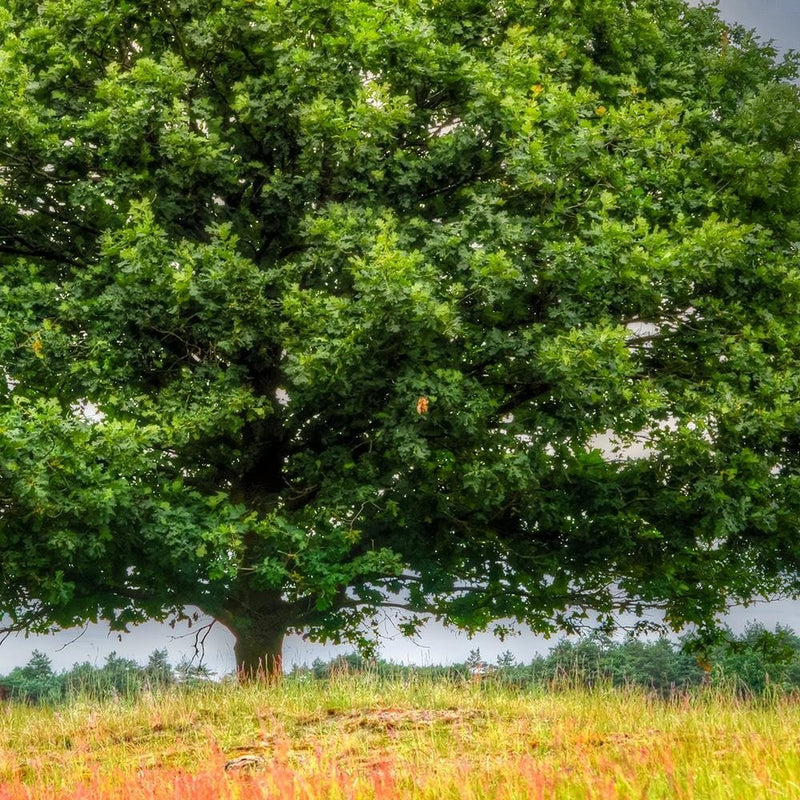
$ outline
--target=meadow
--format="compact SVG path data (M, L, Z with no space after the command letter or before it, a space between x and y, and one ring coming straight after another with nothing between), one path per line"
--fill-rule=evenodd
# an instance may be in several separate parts
M191 689L173 688L134 697L100 702L78 699L51 708L9 703L0 708L0 800L287 800L423 798L581 798L797 798L800 794L800 699L787 692L745 697L725 687L711 687L662 697L639 688L550 686L519 689L484 681L383 680L371 675L342 675L320 683L288 679L275 686L210 685Z

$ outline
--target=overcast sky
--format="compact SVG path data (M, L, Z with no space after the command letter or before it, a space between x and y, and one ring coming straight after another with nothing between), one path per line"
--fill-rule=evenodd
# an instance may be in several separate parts
M760 37L765 40L773 40L777 48L784 51L791 49L800 50L800 0L720 0L719 7L722 16L728 20L738 22L757 31Z
M0 675L27 662L33 649L38 648L52 657L55 666L60 669L85 660L101 665L110 651L144 662L154 649L167 648L173 661L193 652L191 631L171 629L165 626L151 623L135 629L120 641L102 625L90 626L76 639L80 631L69 631L53 636L8 639L0 648ZM419 642L410 642L399 635L388 618L384 628L385 637L381 651L383 656L397 661L420 663L454 663L465 659L470 649L479 647L485 659L492 661L505 649L510 649L520 660L529 661L536 653L545 651L552 643L530 634L517 637L502 643L487 634L471 640L431 624ZM720 0L719 9L725 18L755 29L764 41L771 39L780 50L800 49L800 0ZM735 611L730 618L731 627L739 628L748 620L757 619L772 628L778 621L800 631L800 603L779 602ZM205 641L205 662L220 675L233 671L232 637L217 625ZM328 658L348 648L308 644L296 635L287 640L284 655L285 664L310 662L316 657Z

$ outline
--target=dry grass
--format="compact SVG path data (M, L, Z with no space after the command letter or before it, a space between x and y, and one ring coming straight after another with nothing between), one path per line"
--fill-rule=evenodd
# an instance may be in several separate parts
M10 706L0 709L0 800L154 800L183 798L195 800L288 800L422 798L637 798L800 798L800 704L790 697L746 702L724 692L707 691L663 701L639 691L559 689L518 692L490 686L421 682L383 684L369 678L342 677L326 685L285 682L280 686L214 687L188 692L173 691L135 701L94 705L81 701L56 710ZM251 766L225 771L226 763L244 755L260 756Z

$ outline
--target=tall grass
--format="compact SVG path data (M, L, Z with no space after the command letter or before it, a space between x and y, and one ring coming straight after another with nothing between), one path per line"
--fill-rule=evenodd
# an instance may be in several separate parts
M513 689L487 681L387 680L374 675L339 675L324 683L287 680L278 686L205 686L188 691L174 689L100 702L81 696L59 708L0 707L0 800L154 800L182 798L197 800L289 800L423 798L577 798L800 798L800 704L790 695L747 698L725 686L660 698L639 689L596 686L589 690L563 683L547 688ZM253 770L225 771L226 763L246 753L263 759Z

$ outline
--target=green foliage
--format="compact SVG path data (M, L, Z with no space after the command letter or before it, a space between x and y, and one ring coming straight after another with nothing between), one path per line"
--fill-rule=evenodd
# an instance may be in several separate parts
M699 685L720 685L746 695L760 695L773 690L794 691L800 689L800 638L789 628L778 625L774 631L769 631L762 624L751 623L738 635L728 630L723 639L702 658L697 658L685 648L665 638L649 641L635 638L619 641L597 636L579 639L576 643L564 639L552 648L548 656L536 659L531 666L538 680L566 679L582 684L609 682L616 686L639 685L665 695Z
M62 694L61 683L58 676L53 672L52 663L49 657L40 651L35 650L26 666L16 668L3 679L2 684L9 692L11 697L17 700L25 700L37 703L46 703L53 702L61 698Z
M174 680L174 675L172 667L169 662L166 648L152 651L144 671L147 683L152 686L158 687L171 685Z
M675 643L663 638L651 641L632 638L621 641L614 641L602 636L580 638L577 642L563 640L552 648L548 656L533 660L532 671L538 681L565 681L583 685L599 683L610 683L617 686L637 685L665 695L703 684L706 674L691 655L684 652Z
M516 658L510 650L505 650L497 659L497 666L499 670L508 669L512 669L516 664Z
M665 638L645 639L634 637L617 640L598 634L573 639L561 639L544 655L537 656L528 664L518 662L510 649L501 654L494 665L485 663L478 649L471 650L463 663L450 666L415 666L383 661L366 662L355 653L337 657L327 663L317 658L311 666L295 666L291 673L294 679L313 678L323 680L346 673L363 673L387 680L427 678L437 681L481 681L490 686L497 684L522 688L536 686L553 688L606 686L623 687L637 686L667 698L701 687L719 687L729 693L753 697L775 692L795 692L800 690L800 638L790 629L779 625L771 632L760 624L751 623L738 635L727 630L724 639L703 658L698 658L679 642Z
M718 647L712 654L712 663L717 679L731 679L739 689L759 694L775 689L796 689L800 687L800 639L790 628L778 625L773 633L759 624L750 624L740 637L733 637L725 644Z
M4 677L0 677L0 685L9 690L10 696L14 699L36 704L51 704L76 697L89 698L95 700L136 696L145 691L158 691L179 683L190 683L199 675L210 677L210 672L201 665L182 662L174 668L168 661L166 650L155 650L150 656L147 664L143 666L133 660L120 657L115 653L109 654L101 667L87 662L77 663L70 669L59 673L53 672L51 659L40 651L35 651L26 666L16 668Z
M774 692L795 692L800 690L800 637L789 628L779 625L771 632L761 624L751 623L738 635L728 631L724 640L700 660L674 640L630 638L617 640L598 634L570 640L562 639L528 664L518 661L510 649L501 654L493 665L483 660L479 649L472 649L463 663L450 666L433 665L423 666L397 664L380 659L365 659L358 651L338 655L328 661L316 658L311 665L294 665L288 674L290 680L335 680L348 675L366 675L388 681L429 680L442 683L479 681L521 688L536 686L550 687L637 686L666 697L702 686L717 686L744 696L758 696ZM144 666L111 652L102 667L83 662L62 673L54 673L49 656L35 650L28 664L0 677L0 685L8 690L12 699L40 704L51 704L75 698L130 698L176 686L195 688L205 686L215 677L206 665L184 658L175 667L169 663L166 650L155 650Z
M210 0L163 2L88 0L6 1L0 11L0 511L0 607L10 629L47 630L105 617L116 630L146 618L180 616L196 605L235 632L239 663L249 670L267 653L273 667L286 628L365 643L364 623L385 603L405 608L404 630L413 630L422 611L472 631L510 617L542 631L576 630L591 609L610 627L618 613L663 607L670 625L710 628L727 602L798 589L800 489L797 398L800 387L800 150L800 111L794 62L719 19L714 7L691 8L681 0L580 0L572 3Z

